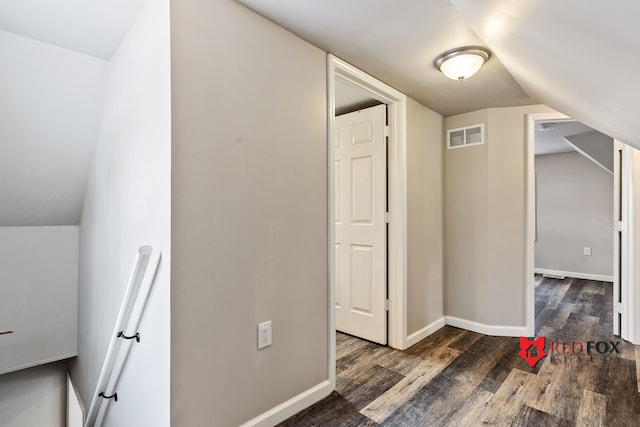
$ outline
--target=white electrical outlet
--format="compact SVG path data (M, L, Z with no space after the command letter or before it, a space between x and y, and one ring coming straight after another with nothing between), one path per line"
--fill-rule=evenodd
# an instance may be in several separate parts
M584 247L583 250L584 255L586 256L590 256L592 255L591 251L591 247Z
M272 344L272 326L271 321L269 321L258 324L258 350L269 346Z

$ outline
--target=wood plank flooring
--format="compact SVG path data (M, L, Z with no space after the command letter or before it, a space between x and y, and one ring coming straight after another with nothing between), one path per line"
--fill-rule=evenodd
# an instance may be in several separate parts
M398 351L339 333L337 337L337 361L336 390L329 397L286 420L281 426L610 426L627 426L640 427L640 349L612 335L612 284L578 279L543 279L538 276L536 282L536 336L545 336L547 353L552 341L557 342L556 349L560 350L565 341L565 354L549 354L532 367L517 354L520 350L519 338L489 336L446 326L405 351ZM609 353L599 354L594 347L604 350L604 345L597 342L607 343ZM580 342L584 350L578 353L579 344L574 344L574 355L570 351L572 341ZM586 353L587 341L593 342L590 355ZM610 345L619 341L617 353Z

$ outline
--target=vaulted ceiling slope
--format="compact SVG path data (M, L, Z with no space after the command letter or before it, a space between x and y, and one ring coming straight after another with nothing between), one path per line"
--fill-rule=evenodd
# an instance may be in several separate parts
M640 134L638 126L640 107L640 27L637 21L640 14L640 2L633 0L610 1L558 0L450 0L482 39L500 59L528 94L546 104L608 135L640 148Z
M79 223L90 164L98 136L101 107L107 75L108 62L103 60L4 31L0 31L0 53L4 59L0 63L0 145L0 226L74 225Z
M640 137L635 124L640 105L640 28L636 22L640 12L640 2L633 0L610 1L550 0L407 0L400 3L383 0L318 2L314 0L236 0L321 48L359 67L445 116L488 107L544 103L608 135L640 148ZM486 45L495 54L477 75L461 83L445 79L433 66L433 60L440 53L451 48L475 44Z
M139 13L145 0L3 0L0 4L0 29L98 58L109 60Z
M140 11L145 0L2 0L0 7L0 125L0 226L73 225L80 221L88 173L99 134L100 116L104 97L110 59Z

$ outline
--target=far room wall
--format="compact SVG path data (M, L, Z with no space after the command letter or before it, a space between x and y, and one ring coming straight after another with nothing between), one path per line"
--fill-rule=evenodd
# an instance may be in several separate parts
M65 425L66 417L66 396L67 390L66 379L67 365L66 361L61 361L5 374L0 376L0 426L7 427L23 427L27 426L50 427L61 427Z
M0 375L34 366L75 356L77 352L77 341L78 235L78 226L33 226L29 227L0 227L0 332L12 331L0 337ZM0 407L10 397L0 393Z
M602 280L613 277L613 175L580 154L576 152L536 156L535 162L537 190L536 195L536 215L537 239L535 243L535 260L534 265L537 272L552 272L571 277L603 276ZM591 247L591 256L584 255L584 247Z
M63 427L65 419L67 360L62 360L77 355L77 310L78 226L31 226L27 227L0 227L0 332L13 331L0 336L0 427L40 426L47 427Z

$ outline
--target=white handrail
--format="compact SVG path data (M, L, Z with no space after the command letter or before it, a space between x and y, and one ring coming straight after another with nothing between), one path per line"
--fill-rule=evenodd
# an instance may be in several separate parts
M160 252L154 253L152 246L141 246L138 250L136 262L130 278L109 345L84 426L89 427L100 426L104 420L109 404L113 399L100 396L116 396L116 388L129 353L133 341L123 338L135 336L152 286L160 258Z

